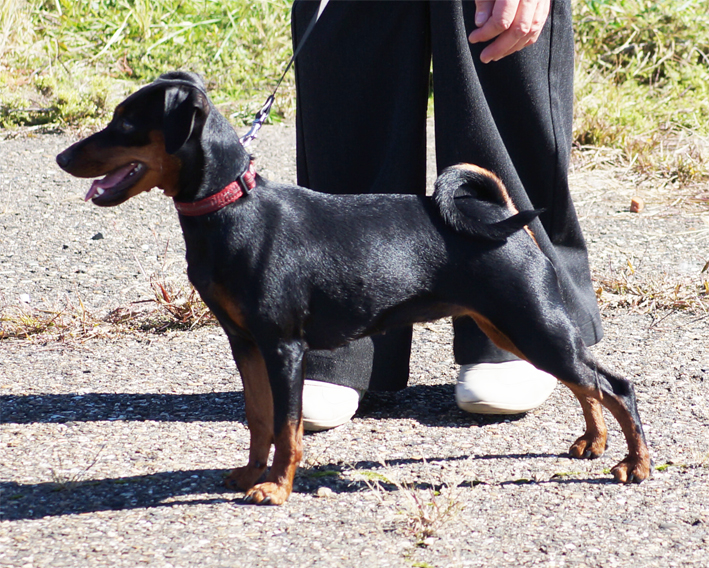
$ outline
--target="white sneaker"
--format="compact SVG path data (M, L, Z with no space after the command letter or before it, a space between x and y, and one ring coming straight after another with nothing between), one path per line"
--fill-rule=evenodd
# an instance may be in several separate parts
M517 360L498 363L483 363L461 366L455 392L458 407L467 412L483 414L515 414L527 412L541 405L550 396L558 381L552 376L536 368L526 361Z
M304 385L302 402L303 425L305 430L312 431L320 431L334 428L343 424L350 420L357 410L360 400L364 393L350 387L306 379Z

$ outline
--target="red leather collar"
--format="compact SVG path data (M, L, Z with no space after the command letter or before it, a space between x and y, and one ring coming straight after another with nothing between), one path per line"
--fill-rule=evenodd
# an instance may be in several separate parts
M256 171L252 161L245 172L239 176L237 180L229 184L219 192L213 195L194 202L181 202L174 199L174 204L179 214L187 216L198 216L208 214L216 211L238 200L256 186Z

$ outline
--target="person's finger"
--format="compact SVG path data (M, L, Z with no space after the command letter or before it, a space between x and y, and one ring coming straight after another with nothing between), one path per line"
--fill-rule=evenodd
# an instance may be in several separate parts
M492 61L497 61L536 42L543 28L549 13L550 5L549 0L522 0L519 4L517 13L513 22L506 30L496 36L495 40L481 52L481 61L485 63Z
M487 22L491 15L496 0L475 0L476 7L475 16L475 25L479 28L483 26Z
M496 37L507 30L514 23L520 2L538 1L536 0L479 0L480 4L476 1L476 24L478 27L470 33L469 38L470 43L476 43L488 41ZM478 5L483 4L482 10L485 10L480 18L485 20L482 25L478 24Z

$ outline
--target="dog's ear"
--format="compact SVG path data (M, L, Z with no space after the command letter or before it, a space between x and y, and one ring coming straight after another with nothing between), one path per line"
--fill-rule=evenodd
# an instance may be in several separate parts
M164 99L163 126L163 132L165 140L165 149L168 154L174 154L185 144L192 134L200 132L206 118L209 113L209 104L203 92L199 89L180 84L168 86L165 90Z

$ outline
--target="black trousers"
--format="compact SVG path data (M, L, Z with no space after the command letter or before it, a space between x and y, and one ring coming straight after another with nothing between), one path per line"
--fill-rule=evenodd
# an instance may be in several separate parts
M425 194L426 117L432 58L437 170L462 162L473 163L495 172L504 182L519 209L544 208L544 212L532 226L540 246L556 268L567 305L589 346L602 338L600 318L590 276L586 247L569 193L567 173L571 148L574 50L570 0L553 0L550 16L537 43L499 61L483 65L478 58L483 46L468 44L467 35L474 27L475 2L454 0L406 1L330 1L296 61L297 113L297 172L299 185L330 193L398 193ZM306 360L306 377L365 389L396 390L407 385L411 330L404 329L357 341L333 352L311 351ZM458 364L507 361L516 358L494 346L468 317L454 320L454 352ZM292 15L293 39L297 45L319 2L295 0Z

